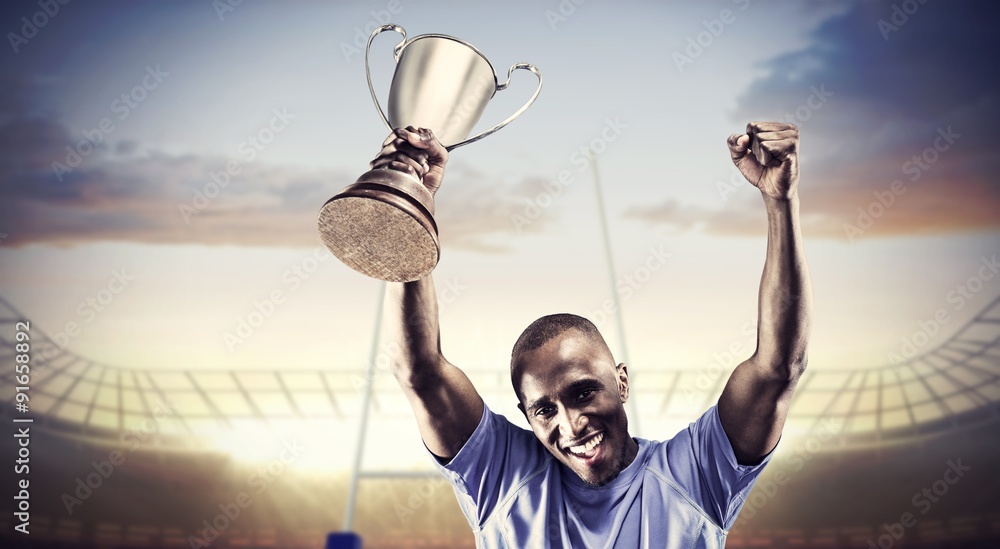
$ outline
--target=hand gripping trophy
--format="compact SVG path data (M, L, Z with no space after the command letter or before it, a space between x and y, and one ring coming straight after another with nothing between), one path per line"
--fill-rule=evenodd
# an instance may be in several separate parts
M479 140L497 131L522 114L537 99L542 83L541 71L529 63L517 63L510 67L506 83L499 84L492 65L479 50L458 38L437 34L425 34L407 40L405 30L397 25L385 25L373 30L366 47L366 71L370 91L379 115L390 131L408 126L430 129L448 151ZM319 232L329 250L348 266L368 276L391 282L408 282L426 277L438 263L440 249L432 196L418 177L406 172L384 166L370 170L323 205L318 217ZM539 85L523 106L499 124L474 136L469 135L495 92L508 88L512 72L520 68L537 75ZM388 99L388 117L380 106L372 84L369 57L371 43L379 33L390 30L400 33L403 39L392 50L396 65Z

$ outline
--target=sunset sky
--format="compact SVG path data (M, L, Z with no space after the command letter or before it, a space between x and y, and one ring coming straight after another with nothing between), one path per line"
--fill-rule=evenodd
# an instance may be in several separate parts
M758 192L735 175L724 141L752 120L790 120L801 127L801 219L816 297L810 369L879 366L941 308L949 318L927 345L937 344L1000 294L1000 278L984 267L1000 250L1000 189L994 123L999 117L995 3L930 1L894 24L892 2L768 2L749 0L688 3L456 2L251 2L223 11L203 2L70 2L33 33L22 28L39 8L35 2L6 2L2 9L6 42L0 80L0 295L53 337L75 322L80 331L65 337L69 349L98 362L143 369L362 370L370 346L378 284L345 267L321 247L314 220L322 203L364 172L387 133L372 105L365 80L364 39L387 15L410 34L443 33L467 39L487 55L502 81L513 62L532 62L545 74L541 96L522 117L495 135L453 152L437 205L443 257L434 275L442 298L442 343L449 360L465 368L505 370L514 339L529 322L546 313L571 311L595 319L618 355L623 349L610 316L599 311L611 294L592 175L580 152L596 147L617 278L644 277L643 265L657 265L622 304L628 355L635 371L705 366L736 341L753 350L745 325L753 321L766 241L765 211ZM520 71L489 106L478 128L487 128L517 108L533 92L534 76ZM371 59L375 88L384 102L392 75L395 33L377 37ZM257 307L271 311L263 324L236 346L225 340ZM233 160L240 170L216 196L198 201ZM527 225L517 222L533 201L544 205ZM267 135L270 142L254 150L248 138ZM562 171L572 174L571 185L556 184ZM282 303L266 304L277 291Z

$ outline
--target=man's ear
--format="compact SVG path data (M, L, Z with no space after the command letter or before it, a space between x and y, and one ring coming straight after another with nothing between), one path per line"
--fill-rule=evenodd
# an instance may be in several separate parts
M527 420L527 416L526 411L522 403L520 402L518 402L517 407L522 413L525 417Z
M623 403L627 402L629 395L629 383L626 363L619 363L616 368L617 379L618 383L618 389L621 402Z

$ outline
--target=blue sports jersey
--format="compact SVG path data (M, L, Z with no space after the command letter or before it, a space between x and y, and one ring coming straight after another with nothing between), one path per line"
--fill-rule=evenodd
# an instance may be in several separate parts
M458 501L473 531L478 548L540 549L545 548L629 549L644 548L723 548L727 533L761 471L773 454L773 450L758 466L739 465L720 421L715 405L693 423L666 442L636 438L639 450L634 461L606 486L591 487L552 456L530 431L521 428L485 407L482 419L469 440L449 463L437 466L453 485Z

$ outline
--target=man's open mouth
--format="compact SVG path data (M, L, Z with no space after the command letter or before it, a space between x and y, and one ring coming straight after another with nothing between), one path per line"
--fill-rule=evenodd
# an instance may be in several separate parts
M587 465L594 463L603 452L605 435L602 431L582 444L566 448L566 452L572 456L582 461Z

